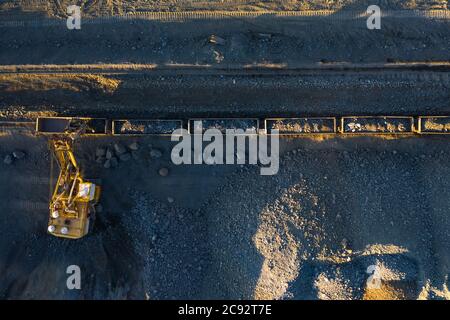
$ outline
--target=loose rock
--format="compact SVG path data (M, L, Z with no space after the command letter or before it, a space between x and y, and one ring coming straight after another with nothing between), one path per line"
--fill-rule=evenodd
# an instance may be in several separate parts
M158 158L162 157L162 151L158 149L152 149L150 152L150 157L153 158Z
M160 168L158 172L159 174L159 175L164 177L168 175L169 173L169 172L168 168L162 167L164 168Z
M109 148L108 148L106 152L106 159L110 159L112 158L113 154L112 150Z
M211 35L209 38L209 42L213 44L222 45L226 44L225 43L225 39L224 39L220 37L215 35Z
M139 153L137 151L133 150L132 152L131 150L131 155L134 160L138 160L139 158Z
M96 157L105 157L106 153L106 149L102 147L98 147L96 150Z
M111 167L111 162L109 158L104 164L104 168L108 168L107 169Z
M126 148L121 144L119 143L115 143L114 145L114 149L117 155L119 156L125 153L126 152Z
M139 148L139 144L137 142L133 142L133 143L129 145L129 149L135 151L137 151Z
M96 159L96 163L97 163L101 164L105 162L106 158L104 157L99 157Z
M12 164L13 162L13 157L10 155L6 155L4 159L4 163L8 165Z
M117 167L118 163L118 161L116 157L112 157L110 160L111 166L113 168Z
M124 153L119 156L120 161L121 161L125 162L130 160L131 158L131 154L127 152L128 153Z

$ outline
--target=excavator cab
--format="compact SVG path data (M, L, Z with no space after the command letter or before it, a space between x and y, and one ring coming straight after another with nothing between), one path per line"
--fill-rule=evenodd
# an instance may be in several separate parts
M50 202L49 208L50 212L48 227L48 232L53 235L59 237L73 239L81 238L88 233L90 221L95 213L95 206L98 202L100 195L100 187L92 182L84 180L72 151L72 139L50 139L50 147L58 164L60 171Z

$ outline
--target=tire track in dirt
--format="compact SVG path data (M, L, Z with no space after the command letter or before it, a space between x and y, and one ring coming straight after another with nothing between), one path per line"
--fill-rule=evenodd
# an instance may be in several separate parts
M357 20L366 20L370 15L362 11L348 10L344 11L325 10L311 11L202 11L160 12L121 13L119 6L108 1L102 3L100 11L101 15L97 17L82 17L82 24L107 24L130 20L148 20L164 22L181 22L193 20L198 20L209 21L220 20L251 19L249 20L261 19L269 21L276 19L286 19L295 21L312 20L322 19L328 22L333 22ZM388 10L382 12L382 18L397 19L420 19L441 20L446 21L450 20L450 10L425 10L421 11L411 10ZM0 27L33 27L66 26L66 20L56 18L44 19L40 18L32 19L19 19L11 20L7 17L3 17L0 21ZM53 11L57 12L56 16L60 16L64 17L67 15L60 3L56 1Z

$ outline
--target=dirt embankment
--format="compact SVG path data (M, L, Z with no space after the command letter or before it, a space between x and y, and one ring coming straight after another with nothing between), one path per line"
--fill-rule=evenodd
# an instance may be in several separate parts
M72 75L61 75L55 74L51 75L21 74L16 74L14 75L0 75L0 83L5 93L30 92L43 92L55 90L74 92L80 92L93 90L108 94L112 93L117 89L121 82L113 78L109 78L99 75L88 74Z
M211 75L154 74L100 75L89 76L81 75L0 75L0 106L5 110L24 108L28 111L50 111L65 115L93 116L123 118L166 118L217 117L292 117L315 116L382 115L445 115L450 112L449 97L449 75L445 72L376 72L341 73L337 71L295 76L261 75L251 77L231 74L227 76Z

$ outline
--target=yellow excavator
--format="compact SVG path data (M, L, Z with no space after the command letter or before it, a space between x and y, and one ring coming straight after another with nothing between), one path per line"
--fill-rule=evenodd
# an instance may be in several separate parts
M92 182L84 180L82 174L74 156L72 148L74 140L81 134L82 130L78 130L76 133L72 133L66 136L51 138L49 142L49 146L58 164L60 171L49 205L50 213L47 232L58 237L73 239L80 239L88 233L90 224L92 219L95 214L95 206L98 202L100 197L100 187Z

